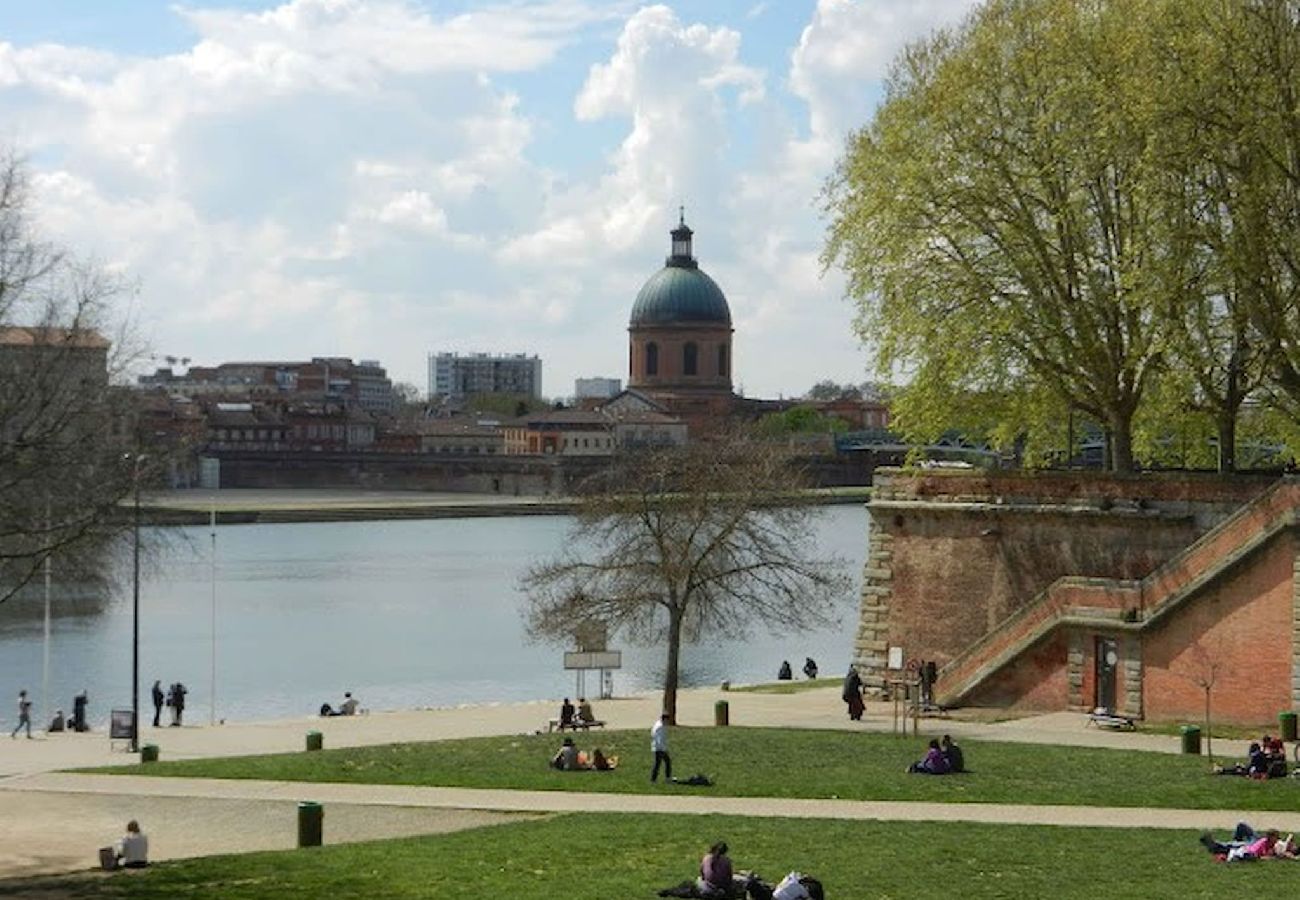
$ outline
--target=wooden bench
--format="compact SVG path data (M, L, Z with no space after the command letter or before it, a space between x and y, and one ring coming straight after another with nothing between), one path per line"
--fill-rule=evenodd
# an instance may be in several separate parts
M585 721L576 719L566 724L561 724L560 720L557 718L548 720L548 734L557 731L571 730L575 731L580 730L587 731L591 728L604 728L606 723L600 720Z
M1135 730L1136 726L1133 719L1110 713L1094 711L1088 714L1088 723L1101 727L1119 730Z

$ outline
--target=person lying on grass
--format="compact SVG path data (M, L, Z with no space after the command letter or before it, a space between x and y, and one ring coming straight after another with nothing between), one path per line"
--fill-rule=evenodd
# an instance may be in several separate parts
M914 763L906 770L910 773L918 774L941 775L950 774L951 770L950 762L943 752L937 739L931 739L925 756L921 761Z
M1269 830L1261 835L1245 822L1237 824L1232 840L1218 842L1209 831L1203 832L1199 839L1202 844L1217 860L1225 862L1244 862L1268 859L1296 859L1297 847L1293 834L1281 839L1278 830Z

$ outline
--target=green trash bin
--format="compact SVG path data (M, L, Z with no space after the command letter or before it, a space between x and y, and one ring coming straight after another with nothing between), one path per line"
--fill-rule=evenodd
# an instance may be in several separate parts
M323 749L323 736L321 732L314 730L306 732L306 740L305 747L306 751L319 751Z
M1181 749L1183 754L1200 755L1201 751L1201 731L1200 727L1192 725L1185 725L1180 728L1181 740Z
M729 726L729 702L721 699L715 702L715 726Z
M1280 735L1283 741L1287 741L1296 742L1298 732L1297 725L1297 713L1292 711L1284 711L1278 715Z
M159 758L159 747L155 744L146 744L141 747L141 762L146 763L157 762Z
M323 808L320 803L309 801L303 801L298 804L298 847L304 847L321 846L323 834Z

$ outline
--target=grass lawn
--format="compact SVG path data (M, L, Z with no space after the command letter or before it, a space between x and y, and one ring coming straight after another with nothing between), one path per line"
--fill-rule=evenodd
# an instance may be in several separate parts
M963 823L896 823L604 814L507 824L445 835L295 851L206 858L158 865L144 872L0 882L0 895L39 896L40 887L64 891L58 896L245 900L249 898L519 898L523 900L633 900L654 898L658 889L692 877L708 843L726 839L738 868L752 868L771 881L793 868L821 879L831 900L870 900L874 898L1045 898L1095 900L1099 897L1204 898L1292 895L1300 864L1284 862L1230 865L1216 863L1200 847L1193 832L979 825Z
M1262 782L1210 775L1204 758L1159 753L972 741L964 743L969 774L939 778L905 774L907 764L920 757L926 739L879 734L791 729L721 728L674 728L670 736L675 773L680 778L702 771L715 779L715 787L703 789L649 784L648 733L621 731L578 736L580 748L596 746L622 759L615 772L556 772L546 765L561 741L554 735L497 737L222 759L166 762L98 770L115 773L314 782L374 783L630 793L707 790L718 795L1194 808L1217 809L1295 810L1300 807L1300 778Z

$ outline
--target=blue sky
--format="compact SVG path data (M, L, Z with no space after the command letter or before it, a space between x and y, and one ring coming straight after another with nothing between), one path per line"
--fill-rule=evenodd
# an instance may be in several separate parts
M47 0L10 5L0 24L0 137L30 160L36 221L51 235L139 285L130 313L153 351L209 364L229 360L338 355L382 360L395 378L425 387L425 354L441 350L539 353L548 395L569 395L575 376L627 376L627 316L640 285L662 265L678 204L686 205L700 263L727 292L735 321L735 381L750 396L798 395L822 377L854 382L869 376L869 353L851 332L852 311L837 273L822 274L816 260L825 232L814 203L850 129L867 122L890 59L907 40L962 17L972 0L687 0L655 6L608 0L312 0L192 2Z

